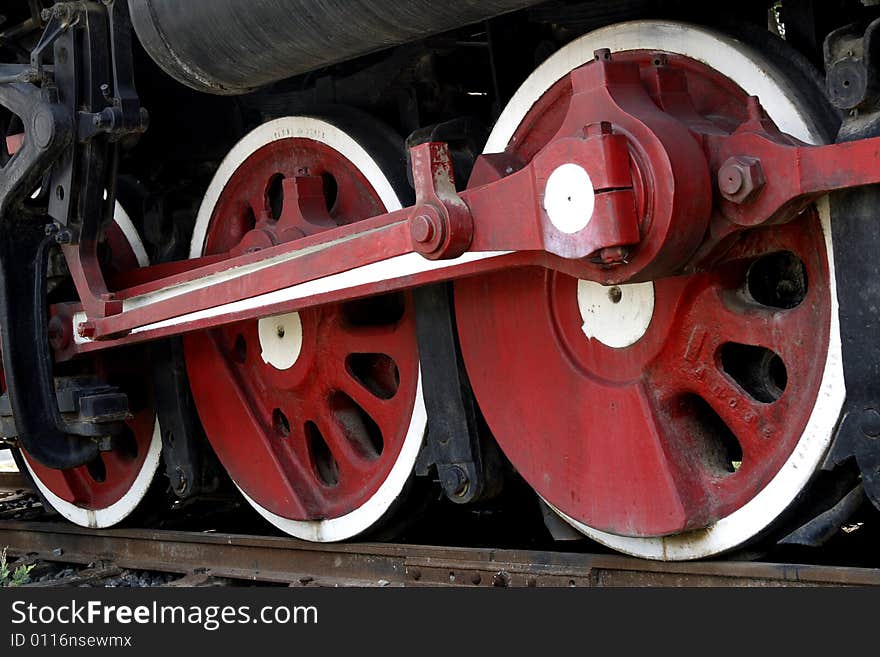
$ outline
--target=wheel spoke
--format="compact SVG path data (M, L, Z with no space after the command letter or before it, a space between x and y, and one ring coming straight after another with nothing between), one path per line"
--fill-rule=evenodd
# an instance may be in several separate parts
M263 434L267 445L283 460L290 458L299 464L307 464L309 460L308 449L302 435L302 417L292 399L278 399L272 404L271 431L274 435L270 435L265 429Z
M367 389L347 372L338 381L339 390L348 396L375 421L381 426L387 423L396 421L400 408L394 399L382 399Z
M205 361L218 365L209 373L213 380L212 391L223 390L226 394L216 400L216 408L227 411L220 421L232 423L238 432L233 441L214 442L215 450L225 452L227 467L242 460L252 464L259 464L259 470L265 476L271 475L282 489L291 504L304 513L313 503L308 494L293 483L308 475L301 462L291 456L292 449L286 445L282 446L277 438L267 436L266 426L253 411L251 399L243 383L226 359L213 333L206 336L193 336L188 346L198 344L198 348L206 350ZM245 475L236 482L247 491L251 483ZM227 395L231 395L235 403L230 405ZM245 435L248 440L241 440Z
M792 315L786 312L755 305L743 305L735 308L725 302L721 292L716 288L709 287L701 296L694 309L694 313L702 318L707 318L717 335L730 342L763 347L776 351L784 344L784 335L787 328L792 325Z
M254 219L258 220L262 215L266 213L266 201L262 190L256 191L249 195L245 201L245 205L253 215Z
M82 467L72 468L61 471L62 476L57 480L62 483L67 490L57 491L53 491L64 499L69 499L77 503L88 503L90 497L89 492L96 484L85 471L85 466Z
M413 356L407 352L412 346L401 331L398 325L361 326L353 327L341 324L341 336L337 342L341 350L338 354L344 359L349 353L380 353L388 355L394 360L409 360Z
M344 428L334 418L323 416L315 422L329 449L337 463L342 477L361 477L365 472L369 471L372 459L364 450L360 443L353 441Z

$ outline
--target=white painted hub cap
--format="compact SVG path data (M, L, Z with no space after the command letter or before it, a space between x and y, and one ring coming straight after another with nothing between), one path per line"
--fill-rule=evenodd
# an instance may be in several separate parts
M561 232L571 234L578 232L588 225L593 215L595 206L595 193L590 176L581 166L573 163L566 163L555 169L549 177L546 184L543 205L552 224Z
M289 369L297 360L301 352L303 340L301 319L296 311L287 314L263 318L258 321L258 330L262 361L279 370Z
M577 290L578 305L583 322L582 330L588 339L595 339L611 348L625 348L637 342L646 332L651 322L654 308L654 286L652 282L613 286L605 286L591 281L579 280Z

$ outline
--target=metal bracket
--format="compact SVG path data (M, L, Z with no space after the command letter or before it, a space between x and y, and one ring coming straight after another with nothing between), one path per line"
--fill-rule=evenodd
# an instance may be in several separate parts
M162 428L163 461L171 487L177 497L183 500L214 492L219 484L217 461L210 450L193 401L184 363L181 337L153 342L150 353L153 370L154 396L159 424Z
M823 49L826 71L826 85L829 99L835 107L845 110L865 109L875 103L880 86L877 67L880 43L876 37L880 22L879 18L865 28L857 24L848 25L831 32L825 40Z
M831 220L835 261L847 264L836 271L844 375L847 393L843 415L834 442L823 467L829 470L854 457L861 472L865 494L880 509L880 351L875 338L880 330L880 264L875 256L880 248L880 235L874 228L880 203L880 185L831 194Z
M57 405L67 424L68 429L80 435L100 438L99 447L102 451L108 451L112 442L110 434L122 426L114 426L128 419L130 415L127 396L116 388L91 377L56 377L55 382L55 395ZM0 396L0 432L7 437L15 437L17 433L10 399L8 393Z
M114 72L115 91L122 91L131 105L131 71L121 70L131 66L130 31L118 12L127 10L127 3L103 2L57 3L45 17L47 28L32 54L31 67L0 65L0 105L20 117L26 134L21 147L0 170L0 333L9 401L19 442L30 455L48 467L63 469L84 465L96 457L101 447L99 438L113 433L118 417L111 420L100 408L80 409L74 422L68 422L60 413L53 374L53 354L48 342L46 272L50 247L58 241L84 242L92 252L102 223L113 216L117 147L109 145L109 136L78 145L74 122L78 111L101 111L109 103L99 90L99 82ZM45 185L51 170L51 183L40 198L48 198L48 208L30 200L29 195L39 184ZM44 68L41 62L51 46L54 51L53 69ZM42 80L39 87L23 81L29 70ZM100 276L96 253L93 259L80 258ZM80 261L67 257L75 278ZM123 393L112 393L116 410Z
M422 127L411 133L406 139L408 180L413 185L412 174L411 149L418 145L431 142L442 142L448 145L457 188L461 190L465 187L477 158L480 154L488 136L488 131L482 123L473 117L459 117L447 121Z
M416 475L426 476L434 465L443 490L450 500L457 503L474 502L495 489L491 481L487 481L484 450L480 440L478 413L460 354L454 320L451 288L448 283L420 287L414 291L422 386L428 418L427 440L416 464Z
M831 222L835 261L846 265L837 269L836 276L846 396L842 419L823 468L829 471L854 457L860 469L865 495L880 509L880 352L876 338L880 330L880 260L875 256L880 250L880 233L876 229L880 199L880 185L873 185L830 194ZM867 106L876 107L877 71L870 57L872 36L880 21L875 21L868 28L863 37L853 33L852 26L833 32L825 42L826 65L831 96L839 107L860 108L844 121L837 138L838 143L880 136L880 112ZM835 93L832 87L847 77L858 84L858 91L850 98ZM866 77L857 77L851 74L858 67Z

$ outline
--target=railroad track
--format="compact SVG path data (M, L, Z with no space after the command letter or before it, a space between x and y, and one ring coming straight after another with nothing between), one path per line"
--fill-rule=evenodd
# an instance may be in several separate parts
M88 566L67 577L37 584L58 586L100 582L127 569L178 574L175 585L255 582L301 586L454 586L464 587L579 586L880 586L880 569L800 564L733 561L666 563L607 554L375 543L316 544L290 538L225 533L138 529L91 530L56 521L29 522L0 520L0 547L8 546L10 555L32 562ZM20 494L29 484L21 474L4 472L0 474L0 490Z
M809 565L722 561L681 563L652 562L617 555L373 543L315 544L289 538L228 534L136 529L89 530L61 523L4 521L0 523L0 545L9 547L9 553L37 560L91 565L93 570L135 569L297 586L588 586L880 586L880 569Z

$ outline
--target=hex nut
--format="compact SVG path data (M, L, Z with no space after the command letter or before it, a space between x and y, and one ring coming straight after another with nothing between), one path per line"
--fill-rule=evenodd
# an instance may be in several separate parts
M764 186L766 182L760 162L757 158L740 156L730 158L722 164L718 172L718 185L722 197L734 203L741 204L753 200Z

